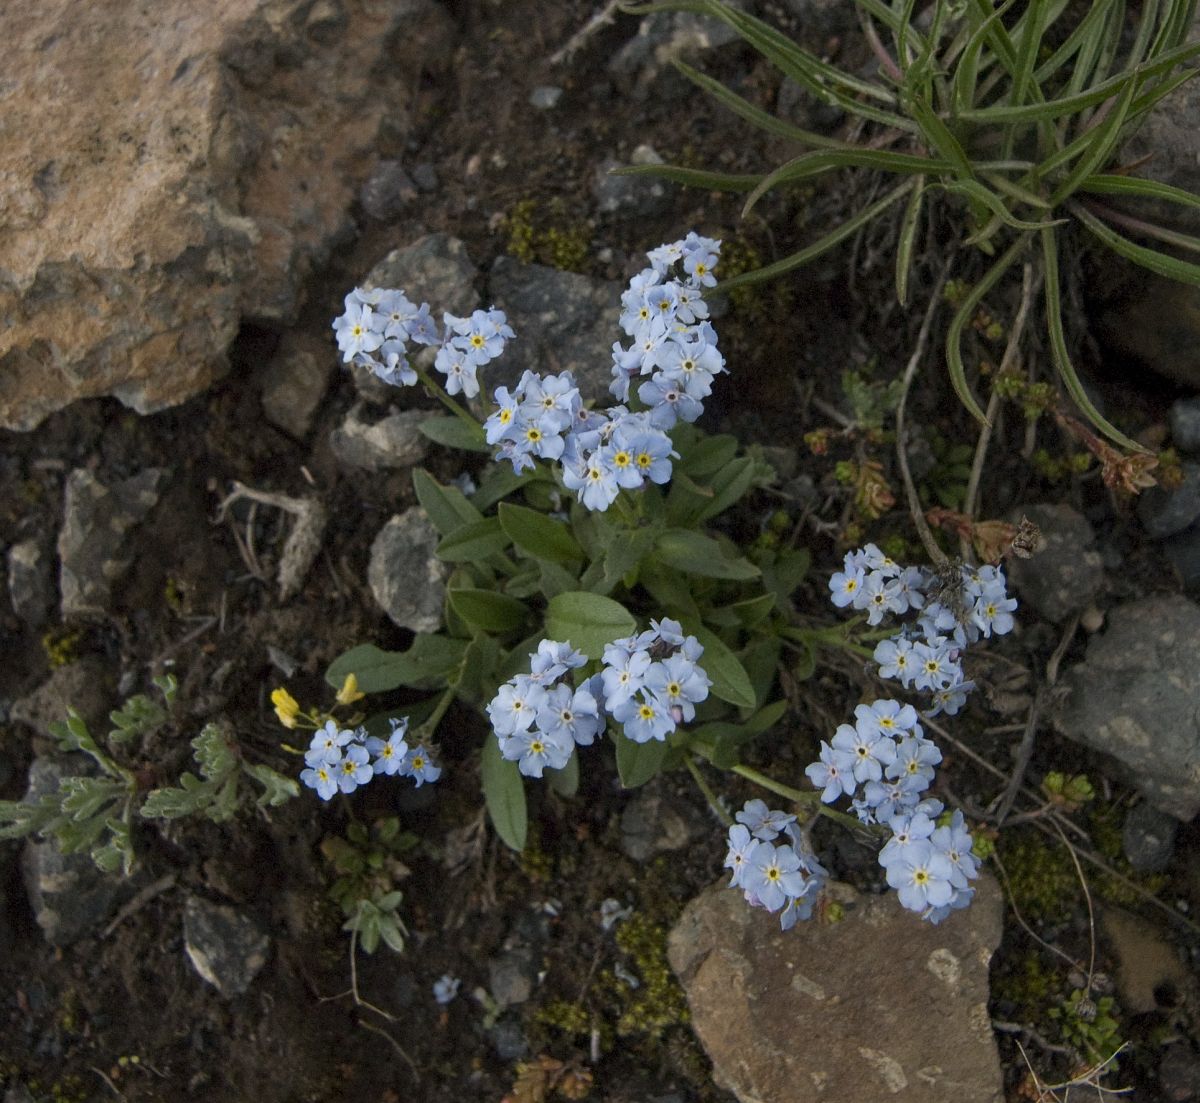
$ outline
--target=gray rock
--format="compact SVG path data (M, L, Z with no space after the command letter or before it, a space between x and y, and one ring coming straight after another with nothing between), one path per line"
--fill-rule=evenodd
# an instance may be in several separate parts
M1200 1055L1195 1052L1186 1040L1168 1046L1163 1055L1158 1070L1158 1078L1163 1100L1167 1103L1192 1103L1200 1098Z
M1176 401L1171 407L1169 415L1172 443L1178 449L1184 452L1200 452L1200 396Z
M1154 539L1161 539L1182 533L1200 518L1200 464L1186 461L1181 464L1182 484L1170 492L1157 487L1151 488L1139 496L1138 513L1147 534Z
M37 629L46 623L52 611L54 600L51 559L37 539L29 539L13 545L8 551L7 562L9 595L14 612L30 629Z
M523 1031L520 1020L512 1016L505 1016L495 1023L488 1033L494 1050L501 1061L512 1062L523 1058L529 1053L529 1043Z
M506 347L504 355L484 368L487 379L482 391L489 395L497 385L515 386L525 369L541 372L573 371L583 397L605 407L614 401L607 387L611 381L612 345L621 335L617 321L620 311L621 286L614 283L500 256L493 265L488 282L489 297L505 311L517 337Z
M187 958L200 977L218 989L225 996L236 996L245 992L266 961L270 940L253 921L229 906L216 904L193 895L186 900L183 913L184 947Z
M54 669L47 680L30 693L14 702L10 713L11 719L28 725L44 738L51 738L49 725L67 720L67 706L74 708L86 722L93 733L107 731L106 721L112 705L112 681L105 666L93 657Z
M536 980L537 967L533 951L529 946L519 946L504 951L488 962L490 995L501 1009L526 1002L532 994Z
M1166 934L1146 919L1106 903L1100 910L1100 926L1116 964L1115 987L1123 1010L1135 1014L1153 1012L1161 1006L1159 998L1173 992L1175 999L1190 1006L1198 994L1196 979ZM1173 1000L1168 998L1163 1002L1170 1004Z
M1162 595L1127 603L1109 611L1107 631L1090 639L1085 660L1067 672L1062 682L1068 693L1055 709L1054 724L1062 734L1118 759L1127 769L1132 781L1157 808L1185 822L1200 812L1200 671L1192 653L1200 632L1200 607L1183 597Z
M620 822L622 850L635 861L645 862L657 855L682 849L698 831L689 810L675 807L668 798L643 787L623 811Z
M425 162L415 166L412 172L412 178L418 189L425 193L436 191L440 182L436 169L432 164Z
M430 416L427 411L411 410L394 413L374 421L366 420L361 402L349 411L342 425L333 432L331 439L332 448L339 461L346 466L374 471L408 468L420 463L428 452L429 442L417 427Z
M1021 511L1041 530L1043 544L1030 559L1013 559L1008 566L1009 577L1021 602L1048 620L1058 623L1089 604L1102 588L1104 580L1102 557L1094 547L1095 535L1091 525L1083 516L1066 504L1038 504Z
M737 40L736 31L723 21L700 14L657 12L642 19L636 36L628 41L609 61L608 68L635 97L644 97L657 77L665 72L674 77L673 60L694 58L707 51ZM679 85L681 91L694 86L682 80ZM740 0L736 0L735 6L742 7Z
M441 233L423 236L405 248L394 250L370 270L364 282L367 288L401 288L414 303L428 302L433 316L441 325L441 314L447 311L457 315L468 315L479 306L479 297L473 285L479 271L469 258L465 245L458 239Z
M311 428L314 417L329 386L337 355L329 341L321 341L290 330L281 340L279 348L265 372L261 400L266 419L296 439L303 439Z
M367 214L376 221L388 221L398 216L409 203L416 199L418 193L416 184L404 169L399 161L382 159L362 186L359 196L360 203Z
M563 88L556 86L536 86L529 97L529 103L534 107L540 110L548 110L555 107L563 94Z
M1003 900L995 881L984 873L973 904L934 927L901 908L893 892L872 898L835 885L847 909L843 920L834 924L802 923L788 933L780 931L777 917L747 906L741 894L718 883L690 903L668 938L668 956L687 993L693 1027L714 1065L714 1080L744 1103L791 1103L799 1099L902 1103L999 1103L1004 1098L999 1060L988 1011L988 962L1001 937Z
M1122 832L1122 845L1125 856L1135 871L1142 872L1157 872L1166 868L1172 857L1179 822L1147 802L1142 802L1133 808L1126 817Z
M784 6L798 21L804 42L817 42L822 38L832 35L843 33L854 25L854 14L842 0L783 0Z
M441 539L422 508L414 506L403 513L392 517L379 533L372 544L368 573L368 582L377 603L397 625L415 632L434 632L441 626L445 593L446 565L436 558L435 549Z
M55 946L65 946L97 932L115 911L121 891L121 880L98 869L86 851L63 855L54 839L40 840L32 837L26 841L21 858L22 875L30 906L46 940ZM30 768L25 803L35 803L43 796L58 792L60 783L65 777L92 774L94 770L90 759L78 754L71 756L43 756L35 759Z
M111 600L113 584L122 577L130 565L134 554L128 537L130 532L153 508L168 477L163 469L151 468L107 488L89 471L82 469L73 470L66 481L63 524L58 540L60 571L61 610L63 618L107 612Z
M602 161L593 174L591 189L598 211L612 218L647 218L663 214L670 208L678 191L677 187L669 182L655 177L613 175L612 170L624 167L624 162L610 158ZM650 147L643 145L634 150L629 163L636 165L663 164L662 158Z

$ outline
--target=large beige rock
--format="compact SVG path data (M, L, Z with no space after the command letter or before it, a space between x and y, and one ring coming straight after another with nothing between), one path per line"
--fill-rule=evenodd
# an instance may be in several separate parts
M782 933L777 917L747 905L739 891L717 884L689 903L668 939L669 961L685 987L696 1033L712 1061L715 1081L745 1103L996 1103L1004 1098L998 1053L988 1014L988 963L1001 938L1003 902L997 883L986 873L980 877L974 902L935 927L901 908L894 894L860 896L847 886L834 886L846 904L845 919L830 925L810 921Z
M359 182L369 173L381 121L402 132L413 72L447 57L449 19L433 0L163 0L141 5L121 0L42 0L8 6L4 21L6 61L0 96L0 427L26 429L76 398L111 394L142 413L184 401L227 370L226 351L243 318L284 322L293 316L305 277L348 228L348 211Z

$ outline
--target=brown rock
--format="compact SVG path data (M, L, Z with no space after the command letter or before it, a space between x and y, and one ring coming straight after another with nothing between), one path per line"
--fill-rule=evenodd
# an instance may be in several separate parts
M988 963L1001 937L1002 900L996 882L984 874L972 905L935 927L901 908L893 893L871 898L836 885L847 901L845 919L830 925L810 922L781 933L776 916L748 907L740 893L719 883L689 904L669 938L668 955L686 990L695 1030L714 1065L714 1079L744 1103L965 1103L998 1103L1003 1097L999 1060L988 1014Z
M344 231L357 187L369 172L380 120L401 121L416 71L447 56L449 19L434 0L408 0L382 5L363 0L218 0L198 6L190 0L165 0L151 5L50 0L12 7L6 20L5 139L0 148L0 309L0 428L30 429L49 413L80 397L111 395L144 413L190 398L226 370L226 351L243 317L282 322L294 317L304 279Z

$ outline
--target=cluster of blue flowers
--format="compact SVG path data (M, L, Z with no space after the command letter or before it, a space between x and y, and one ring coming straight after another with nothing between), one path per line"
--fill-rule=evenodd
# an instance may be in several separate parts
M416 307L400 289L355 289L346 296L344 313L334 321L333 326L344 363L355 363L367 368L385 382L398 386L415 384L418 378L409 361L409 344L438 347L433 366L446 377L445 390L452 395L462 393L467 399L480 393L476 370L502 353L508 340L515 336L502 310L475 310L468 319L444 312L441 334L426 302Z
M541 778L545 768L562 769L577 746L590 746L606 725L608 715L623 725L624 734L634 742L662 741L680 724L694 719L695 705L706 698L711 682L698 662L704 650L694 636L684 636L679 623L665 618L638 635L611 642L603 653L604 669L575 688L567 678L567 672L583 666L587 660L567 642L543 640L531 658L530 673L516 675L502 686L486 709L504 758L516 762L522 775Z
M889 885L897 889L902 905L937 924L954 909L967 906L973 893L966 882L976 876L978 862L971 853L971 838L964 828L961 813L955 813L948 826L937 828L934 821L945 809L940 801L922 796L933 781L942 752L923 733L915 708L884 698L855 708L855 724L841 724L830 742L822 741L819 760L806 767L806 775L821 792L822 802L832 803L844 795L851 799L853 810L864 824L887 824L893 835L878 857L886 872Z
M903 615L911 610L919 613L914 623L903 625L895 636L879 642L874 653L881 677L898 679L904 687L930 692L934 702L927 715L957 714L976 683L965 678L961 663L962 651L982 639L1012 631L1017 601L1007 595L1004 574L998 566L953 567L948 577L920 567L901 567L872 543L846 554L842 571L834 573L829 583L833 605L867 612L868 625L879 625L887 614Z
M659 621L651 620L651 628L637 635L612 641L605 649L602 657L605 664L600 676L606 709L623 728L624 735L633 742L664 741L679 725L694 720L696 705L707 698L711 681L699 663L704 649L695 636L683 634L680 623L665 617Z
M620 404L602 413L585 408L571 372L545 377L527 371L513 392L501 386L494 394L497 407L485 424L488 443L498 446L497 459L509 459L517 473L532 466L534 457L561 462L564 483L589 510L605 511L622 489L638 489L647 481L662 484L670 480L675 453L667 433L678 421L693 422L699 417L716 375L726 371L701 289L713 286L721 242L694 234L646 254L652 265L634 277L622 297L621 327L632 340L629 347L614 343L611 391ZM633 380L646 376L636 393L648 410L632 413L628 408Z
M392 718L390 735L386 740L368 736L362 727L353 730L341 729L332 718L315 733L305 756L306 767L299 776L303 784L315 790L321 799L330 800L336 792L351 793L379 774L410 776L418 787L427 782L434 782L441 776L441 768L435 765L430 751L422 743L410 748L406 739L408 718Z
M809 842L797 825L795 816L768 809L763 800L751 800L745 804L728 832L728 851L724 865L733 872L729 887L740 887L749 904L772 912L781 911L781 928L788 931L799 919L810 919L817 900L828 879L827 871L818 863ZM775 843L782 834L789 842Z

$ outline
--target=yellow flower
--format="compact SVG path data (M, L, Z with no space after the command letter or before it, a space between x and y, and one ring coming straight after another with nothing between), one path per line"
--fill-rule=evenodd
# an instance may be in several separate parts
M346 677L341 688L338 693L336 699L339 704L346 705L350 704L361 699L366 695L358 691L358 686L355 674L349 673Z
M288 729L294 729L297 725L297 717L299 713L299 705L286 689L281 687L274 690L270 696L279 722Z

